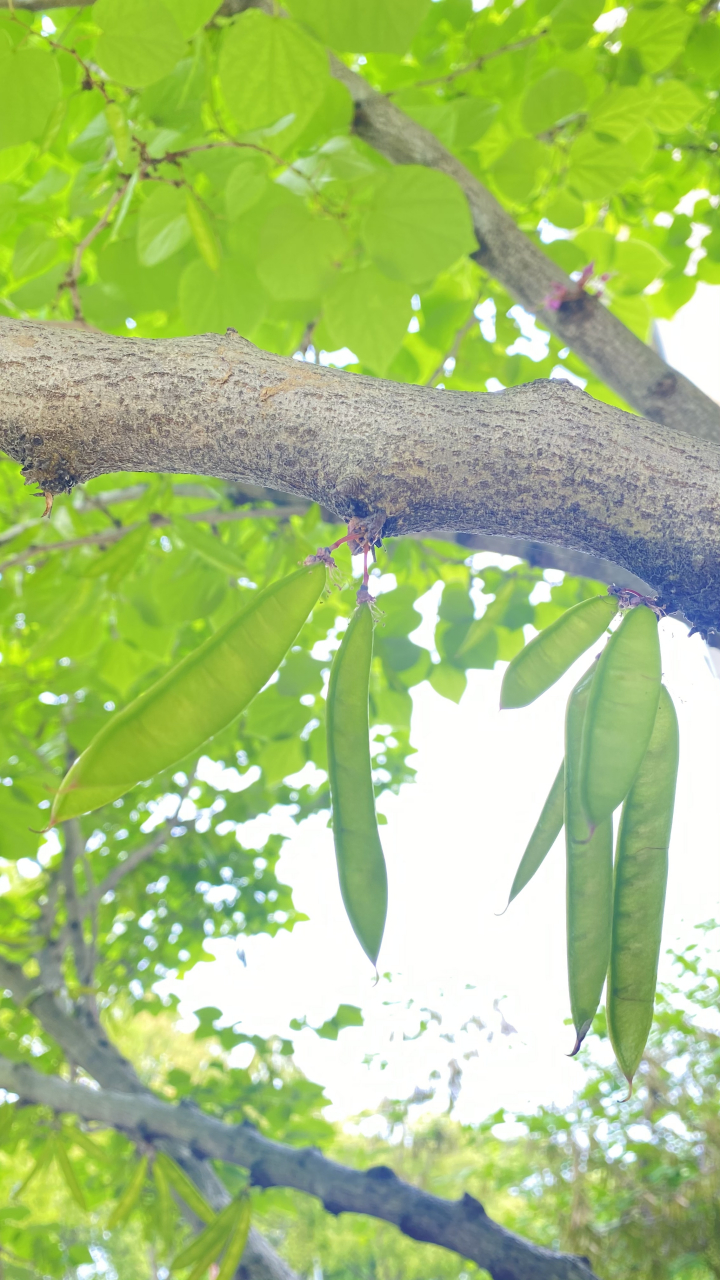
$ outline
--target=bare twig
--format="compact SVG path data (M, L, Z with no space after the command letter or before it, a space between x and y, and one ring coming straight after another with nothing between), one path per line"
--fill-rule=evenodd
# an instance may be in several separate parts
M0 573L55 552L63 552L83 546L99 546L115 543L131 532L141 527L144 522L138 521L124 526L115 527L74 539L31 545L15 555L0 563ZM294 515L304 515L307 510L307 504L298 507L284 506L229 511L220 509L193 513L186 513L181 517L190 522L202 522L212 524L258 518L276 518L282 520ZM173 524L173 518L154 512L146 521L154 527L167 527Z
M429 86L442 83L450 83L459 77L482 68L485 62L502 55L520 50L533 44L543 37L547 33L543 31L518 41L489 52L480 56L471 62L456 68L449 73L403 85L401 89L392 90L386 95L390 97L405 90Z
M479 302L479 298L473 305L473 309L466 321L457 332L452 345L449 351L443 358L439 365L427 380L425 385L431 386L434 385L436 379L444 373L445 364L451 359L455 361L462 343L465 337L478 322L474 312Z
M60 285L60 290L68 289L72 302L74 319L84 325L85 321L78 289L78 282L82 269L82 262L84 253L89 246L108 224L112 212L121 199L130 180L130 175L121 175L122 185L116 189L110 199L102 216L94 226L90 229L82 240L76 245L72 263L64 279Z

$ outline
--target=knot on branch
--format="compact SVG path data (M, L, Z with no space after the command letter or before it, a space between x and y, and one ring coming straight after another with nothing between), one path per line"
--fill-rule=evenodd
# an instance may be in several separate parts
M250 1185L265 1188L269 1188L277 1185L272 1177L263 1167L262 1162L256 1162L250 1168Z
M479 1201L467 1193L465 1193L459 1205L464 1217L471 1222L487 1216L485 1209Z
M379 1182L397 1180L397 1176L391 1168L383 1165L369 1167L365 1172L366 1178Z

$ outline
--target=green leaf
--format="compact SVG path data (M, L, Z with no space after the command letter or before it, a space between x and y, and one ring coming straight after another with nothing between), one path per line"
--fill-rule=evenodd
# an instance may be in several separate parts
M173 1260L171 1266L171 1274L190 1266L194 1266L200 1275L219 1255L236 1221L237 1205L234 1201L223 1209Z
M261 156L249 156L240 162L232 172L227 183L225 197L226 211L229 219L235 219L258 202L268 187L267 164Z
M585 105L587 94L585 81L579 76L571 71L556 67L550 70L529 88L523 100L521 112L523 124L529 133L536 135L543 133L554 125L579 112Z
M491 167L492 174L503 195L518 203L525 202L538 183L540 171L549 164L549 149L538 141L528 138L521 138L513 141Z
M102 31L96 47L96 58L99 64L110 77L125 85L144 87L166 76L185 53L186 41L173 16L173 4L168 7L159 0L98 0L93 9L93 18Z
M656 9L632 8L621 34L623 46L638 50L645 69L652 73L659 72L671 63L682 52L688 32L692 24L692 18L674 4L665 4Z
M469 209L464 195L458 185L445 174L416 165L404 165L385 171L376 183L374 194L364 220L362 235L366 248L381 270L391 278L418 283L432 280L441 271L451 266L463 255L472 251L476 246Z
M636 169L635 159L629 150L617 143L603 143L587 132L580 135L570 149L567 181L570 188L582 199L594 200L601 199L621 189L634 174Z
M327 218L313 216L299 199L279 205L270 212L262 229L257 260L257 271L259 279L273 297L282 300L314 298L320 292L327 281L333 266L341 258L345 245L345 238L339 222Z
M196 31L210 21L220 6L220 0L171 0L171 9L174 20L183 36L187 40L194 35Z
M609 135L623 142L637 129L639 117L645 114L647 106L647 97L638 87L612 85L606 92L596 99L591 108L588 122L591 128L601 134Z
M668 80L662 82L655 87L649 103L649 117L658 132L669 134L680 130L699 114L703 108L703 104L693 91L680 80Z
M110 1230L126 1221L138 1203L147 1173L148 1161L147 1157L143 1156L137 1165L123 1194L108 1218L107 1226Z
M217 1275L217 1280L233 1280L246 1246L251 1220L251 1209L249 1197L245 1195L236 1207L236 1212L234 1224L220 1268Z
M258 763L262 769L266 785L272 787L279 785L286 777L300 771L306 763L305 751L302 741L296 737L279 739L268 744L259 752Z
M340 1031L345 1028L364 1025L364 1019L360 1007L344 1004L340 1004L332 1018L327 1020L319 1027L313 1029L320 1038L332 1040L337 1040Z
M311 28L320 40L339 50L402 54L408 50L417 30L430 8L430 0L363 0L291 0L289 7L294 16Z
M55 1159L73 1199L81 1210L86 1211L87 1207L85 1197L67 1153L65 1146L60 1136L56 1134L53 1142Z
M604 0L563 0L553 12L551 32L553 39L565 49L572 50L585 43L593 33L593 25L604 9Z
M139 262L146 267L157 265L178 251L190 238L192 233L187 214L187 206L184 192L171 186L158 185L141 206L138 224L137 249Z
M373 265L369 264L359 269L338 275L324 302L324 319L336 348L348 347L357 355L358 359L382 376L386 373L405 336L412 313L411 291L408 285L396 280L391 280Z
M204 260L198 259L187 266L180 279L179 296L180 309L186 329L190 333L216 332L223 333L230 327L245 335L251 332L261 320L266 306L266 299L253 268L242 258L233 257L222 259L219 272L213 272Z
M49 118L60 100L61 85L57 58L40 48L12 48L6 41L4 33L0 32L0 148L13 147L38 137L42 133Z
M559 191L545 208L545 215L553 225L561 228L572 229L583 225L585 213L583 203L565 191Z
M173 1160L164 1153L158 1153L155 1162L156 1166L160 1167L168 1181L175 1189L182 1198L187 1206L206 1224L214 1221L216 1215L201 1193L182 1168Z
M612 282L613 291L628 294L640 293L655 279L663 276L671 265L655 247L643 241L630 239L616 243L614 258L614 267L618 275Z
M700 75L706 77L717 76L720 66L720 27L715 23L708 21L702 21L696 24L685 48L684 59L688 66Z
M245 131L271 126L289 118L295 122L307 120L322 102L329 76L329 66L325 50L289 19L269 16L256 10L249 10L239 15L224 37L219 66L220 83L229 109L237 120L240 130Z
M36 276L44 272L57 258L61 249L61 243L57 240L49 237L47 227L37 222L25 228L17 239L12 260L12 271L15 278L19 280L24 278Z
M220 251L218 242L212 227L194 195L190 190L186 188L186 215L197 247L203 260L212 272L217 272L220 264Z
M449 663L442 662L433 666L428 681L438 694L454 702L459 704L467 684L467 678L464 671Z

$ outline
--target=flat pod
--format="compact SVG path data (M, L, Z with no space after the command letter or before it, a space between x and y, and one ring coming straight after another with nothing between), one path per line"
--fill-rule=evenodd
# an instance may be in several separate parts
M572 1054L577 1052L591 1025L600 1001L609 963L612 913L612 817L606 819L592 831L587 822L581 799L579 766L583 727L594 681L597 677L597 662L575 687L568 702L566 718L565 791L565 820L567 869L566 892L568 979L572 1015L576 1033L576 1043Z
M653 732L639 772L623 806L616 851L612 940L607 999L608 1029L618 1063L630 1084L639 1065L652 1023L667 876L668 855L679 755L678 719L668 691L662 686Z
M591 826L595 826L613 813L626 797L634 781L650 740L657 710L661 683L661 661L657 620L653 611L643 604L629 610L601 654L590 696L583 734L581 769L581 788L583 808Z
M512 660L503 679L500 704L502 709L524 707L532 702L554 684L587 649L600 638L617 611L617 600L611 595L592 597L572 607L525 646Z
M303 568L258 593L247 608L228 622L180 663L109 721L74 763L60 787L52 809L51 824L89 812L123 795L133 786L182 760L239 715L276 670L318 599L325 584L325 567L320 564Z
M365 603L358 606L348 626L332 666L327 699L327 728L328 766L332 805L333 834L341 892L350 923L363 949L374 965L377 960L384 930L387 908L387 874L376 821L369 738L369 681L372 656L374 622L369 605Z
M509 895L508 906L529 882L541 865L561 831L564 820L564 783L565 767L563 761L557 774L517 870Z

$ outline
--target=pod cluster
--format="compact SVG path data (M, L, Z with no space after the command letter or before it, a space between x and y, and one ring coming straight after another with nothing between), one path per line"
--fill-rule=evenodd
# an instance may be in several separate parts
M234 720L266 684L288 652L325 587L329 557L312 557L308 564L257 594L251 604L110 720L69 769L55 797L51 817L52 825L91 811L120 797L140 782L179 763ZM353 930L374 965L380 949L387 909L387 879L375 812L369 738L369 687L374 625L369 596L361 591L360 600L333 663L327 702L328 759L336 855L342 896Z
M657 619L654 610L640 598L627 608L600 655L571 692L566 711L565 756L519 866L510 893L511 902L533 877L564 825L567 863L567 949L569 989L577 1052L591 1026L607 979L607 1014L609 1033L618 1063L630 1085L643 1053L652 1021L667 876L667 863L678 763L678 725L673 703L662 681ZM618 599L611 594L586 600L566 612L519 653L505 672L501 695L501 707L525 707L546 691L605 631L619 609ZM622 807L613 858L613 812Z

